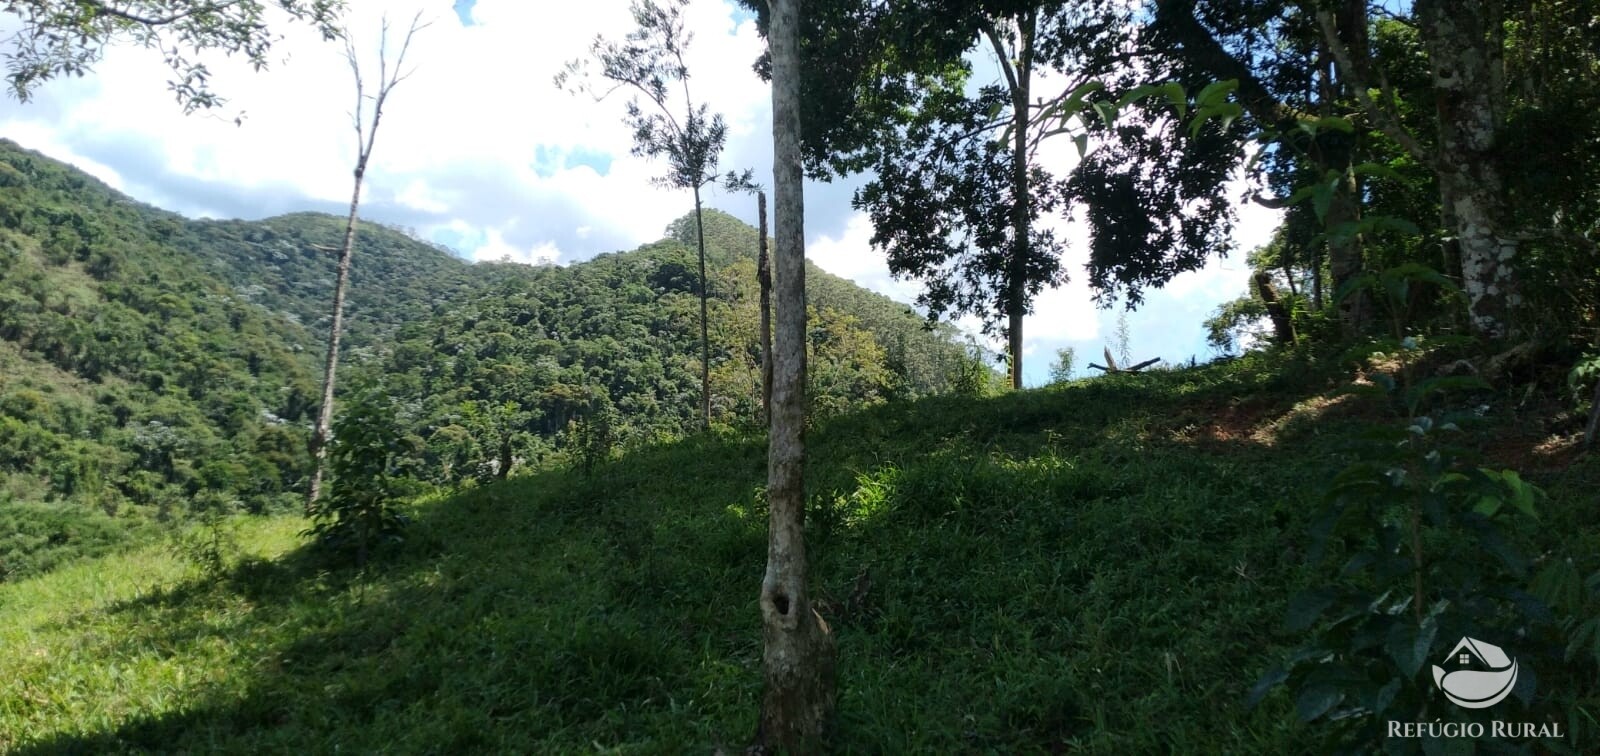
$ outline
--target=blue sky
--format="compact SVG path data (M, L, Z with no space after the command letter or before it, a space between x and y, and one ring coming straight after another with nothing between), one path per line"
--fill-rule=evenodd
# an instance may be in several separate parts
M597 102L556 89L551 78L567 61L583 56L596 33L618 38L629 29L627 0L551 4L512 0L352 0L348 24L369 68L375 69L375 37L383 11L404 20L419 8L434 24L419 34L409 60L417 71L395 90L388 104L363 196L363 217L407 227L470 258L565 264L658 239L669 222L692 208L689 195L652 186L664 166L630 154L631 135L621 123L622 98ZM27 105L0 99L0 134L87 170L137 199L195 217L260 218L300 210L345 211L355 142L349 119L353 90L341 49L289 24L272 66L260 73L233 59L208 59L215 86L231 100L220 113L183 116L166 90L167 71L153 51L117 47L88 77L50 82ZM695 36L688 58L697 95L726 117L730 128L722 169L755 168L757 181L771 186L770 92L750 68L762 49L751 15L729 0L692 0L687 11ZM1243 251L1266 241L1277 218L1259 208L1243 207L1235 239L1239 251L1148 295L1146 306L1129 316L1133 357L1208 358L1201 321L1220 303L1245 290ZM824 269L909 303L921 284L891 279L881 254L870 248L871 225L849 203L863 177L807 185L807 255ZM1074 281L1041 297L1026 324L1025 377L1030 386L1044 382L1056 349L1072 345L1084 361L1112 340L1117 314L1094 308L1084 283L1082 227L1056 220L1058 234L1076 242L1066 261ZM711 191L706 203L755 225L754 199ZM1040 159L1060 171L1074 159L1070 146L1041 152ZM12 19L0 13L0 34ZM981 73L994 65L974 58Z

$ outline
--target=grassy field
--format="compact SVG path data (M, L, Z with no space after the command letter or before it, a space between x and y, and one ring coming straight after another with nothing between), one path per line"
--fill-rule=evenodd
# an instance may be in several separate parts
M636 452L585 476L571 471L540 474L413 504L411 539L361 572L328 564L302 542L298 518L249 518L237 527L244 554L220 577L207 577L157 543L74 562L0 588L0 751L26 753L126 751L471 753L480 751L674 753L736 749L752 735L760 689L758 589L765 557L764 448L759 439L722 435ZM1252 710L1242 702L1256 678L1298 640L1282 630L1287 598L1327 572L1305 564L1307 520L1360 428L1386 415L1374 401L1340 394L1330 375L1251 359L1190 370L1115 377L984 399L938 398L838 419L811 433L809 534L816 587L840 645L839 750L849 752L1297 753L1318 738L1280 691ZM1600 536L1592 511L1600 464L1530 428L1512 400L1495 401L1497 424L1477 442L1491 461L1514 465L1550 492L1537 551L1575 557L1592 572ZM1591 715L1599 708L1592 673L1576 695ZM1571 731L1565 746L1594 749L1593 732ZM1540 670L1548 685L1568 685L1554 670Z

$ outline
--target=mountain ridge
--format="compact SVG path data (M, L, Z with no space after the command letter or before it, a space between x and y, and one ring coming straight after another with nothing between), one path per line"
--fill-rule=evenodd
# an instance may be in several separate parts
M257 221L192 219L136 201L74 167L0 139L0 507L66 505L119 517L180 517L203 508L260 511L293 508L306 475L305 436L318 399L337 248L342 241L343 218L321 213L291 213ZM361 223L347 304L340 388L379 383L406 411L396 418L417 442L409 473L438 485L460 486L503 457L524 465L560 464L578 451L575 425L614 412L620 445L693 433L697 388L698 273L693 250L669 231L659 241L560 267L470 261L383 224ZM826 416L885 401L949 390L965 356L949 329L930 331L910 308L812 268L814 413ZM719 425L756 427L760 348L756 341L755 230L713 210L706 217L712 308L714 401ZM0 563L22 560L0 542Z

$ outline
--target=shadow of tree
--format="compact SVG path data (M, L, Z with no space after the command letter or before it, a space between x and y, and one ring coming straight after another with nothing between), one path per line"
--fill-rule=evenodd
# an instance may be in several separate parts
M812 430L808 482L814 584L841 643L841 750L869 752L1165 751L1187 743L1248 752L1293 741L1298 727L1279 705L1244 714L1235 708L1260 666L1282 643L1275 633L1285 598L1309 578L1296 559L1314 482L1328 467L1324 448L1281 448L1223 439L1224 453L1201 455L1166 432L1182 407L1227 399L1228 383L1203 373L1178 378L1117 377L1067 389L975 400L950 396L833 419ZM660 752L742 743L753 729L760 691L758 590L765 556L765 447L759 438L709 435L632 454L592 472L551 471L461 493L417 507L410 542L375 561L363 577L304 547L271 562L245 562L219 582L194 581L81 619L122 634L85 651L122 661L195 659L195 679L174 687L182 702L160 713L122 714L101 732L50 734L21 746L18 753L161 751L561 752L593 748Z

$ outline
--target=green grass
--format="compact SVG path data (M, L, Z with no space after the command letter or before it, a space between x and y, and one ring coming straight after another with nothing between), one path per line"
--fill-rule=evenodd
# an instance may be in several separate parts
M74 563L0 588L0 751L97 753L147 749L201 752L703 752L742 745L753 732L760 689L758 588L765 557L764 446L756 439L723 435L636 452L587 476L552 472L416 503L410 541L361 573L329 564L301 543L297 518L249 518L239 532L247 554L227 575L209 580L156 545ZM1319 400L1301 388L1319 378L1247 360L1189 371L1118 377L982 400L938 398L837 419L811 432L809 540L815 590L840 643L840 751L863 753L925 752L1300 753L1310 734L1281 692L1251 711L1241 701L1259 673L1298 641L1281 630L1286 599L1324 573L1304 565L1306 522L1351 439L1378 410L1361 402ZM1551 491L1547 550L1595 564L1600 532L1586 507L1600 470L1593 457L1558 471L1525 471Z

